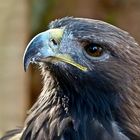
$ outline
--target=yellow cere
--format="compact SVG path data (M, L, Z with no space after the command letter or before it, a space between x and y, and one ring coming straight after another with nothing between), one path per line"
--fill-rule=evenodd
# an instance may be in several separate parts
M83 71L87 71L87 67L85 67L75 62L71 57L72 56L65 54L67 55L63 54L57 54L59 55L55 55L55 59L68 63L78 68ZM64 31L64 29L60 28L56 28L54 29L50 29L49 31L51 38L56 39L54 40L60 41L62 38Z
M49 34L50 32L51 38L52 38L58 41L60 41L61 40L63 35L64 29L58 28L54 28L56 29L49 29Z

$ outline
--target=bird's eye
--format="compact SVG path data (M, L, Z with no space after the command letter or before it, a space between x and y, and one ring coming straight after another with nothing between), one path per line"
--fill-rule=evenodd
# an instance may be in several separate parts
M87 45L84 47L84 49L89 56L94 57L98 57L102 56L102 55L104 51L103 47L101 45L93 43L91 43Z

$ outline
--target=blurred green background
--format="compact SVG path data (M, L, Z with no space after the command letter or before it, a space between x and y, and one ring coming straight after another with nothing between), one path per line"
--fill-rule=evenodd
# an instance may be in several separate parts
M14 128L17 126L22 126L25 118L27 110L32 106L41 90L41 79L39 71L32 66L27 73L24 72L22 62L22 58L24 50L28 42L33 36L42 31L46 30L49 22L57 18L60 18L66 16L84 17L98 19L103 20L119 27L130 32L133 37L140 43L140 0L9 0L0 0L0 135L7 130Z

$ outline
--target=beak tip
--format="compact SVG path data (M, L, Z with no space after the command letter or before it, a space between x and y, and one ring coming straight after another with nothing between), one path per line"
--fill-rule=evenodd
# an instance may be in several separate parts
M26 66L24 66L24 72L28 71L27 70Z
M26 72L28 67L27 66L25 62L23 62L24 70Z
M24 63L24 70L26 73L29 66L30 62L26 63Z
M30 59L25 56L27 55L24 55L23 60L24 71L26 72L28 68L30 63Z

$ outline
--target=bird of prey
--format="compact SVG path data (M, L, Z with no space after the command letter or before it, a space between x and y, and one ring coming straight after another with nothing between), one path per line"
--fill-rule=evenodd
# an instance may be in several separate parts
M44 84L43 89L37 101L31 109L27 118L23 129L19 129L8 132L6 136L1 139L6 140L8 139L13 140L21 139L19 140L140 140L140 47L133 37L132 37L126 32L114 26L99 20L80 18L66 17L61 19L58 19L50 23L48 30L38 34L29 43L24 54L24 69L26 71L30 63L34 63L38 65L44 79Z

